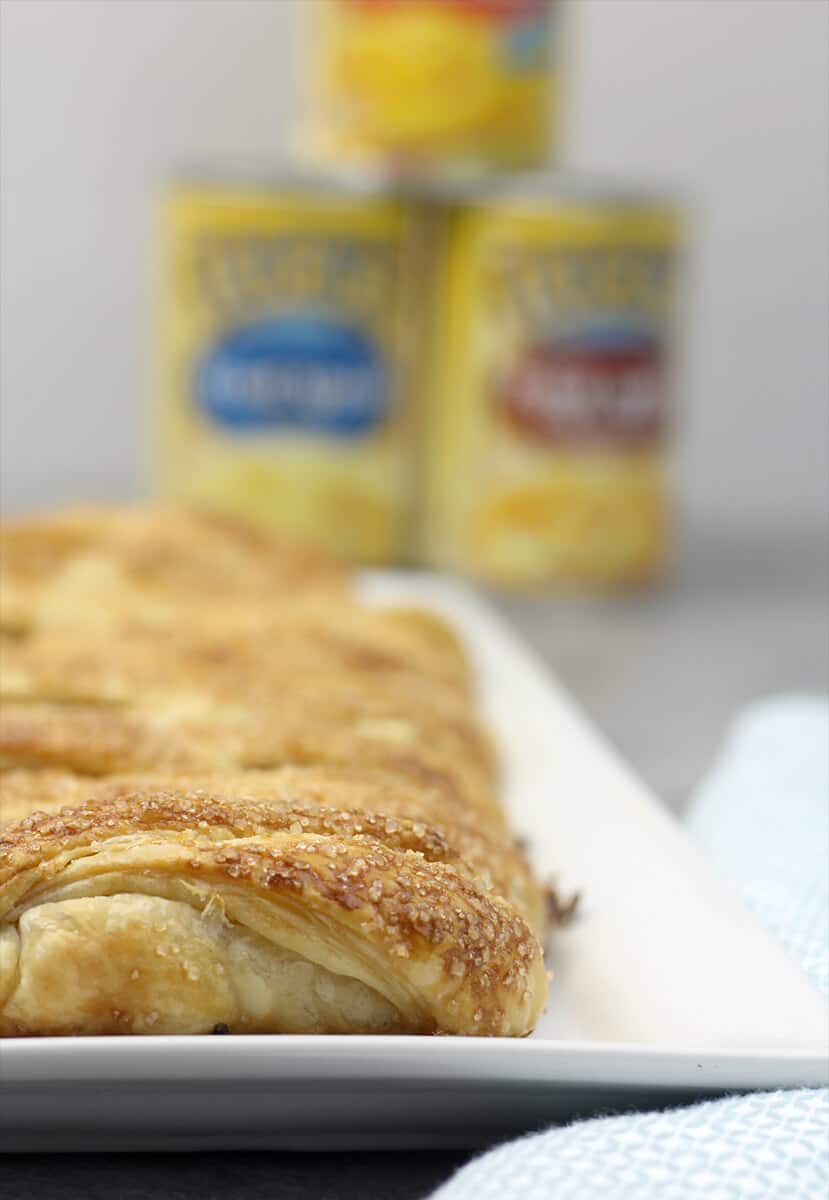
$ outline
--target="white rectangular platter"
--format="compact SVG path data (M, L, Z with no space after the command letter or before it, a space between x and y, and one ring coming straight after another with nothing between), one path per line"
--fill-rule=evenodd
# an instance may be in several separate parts
M472 1146L573 1116L657 1104L661 1106L726 1091L829 1083L826 1002L741 902L708 868L675 822L642 786L498 617L473 593L449 581L403 573L367 573L363 591L371 601L425 604L446 615L465 637L479 681L482 703L502 755L506 800L515 830L526 837L538 871L582 892L580 918L551 944L553 983L549 1011L529 1039L310 1037L23 1039L0 1042L0 1150L90 1149L318 1149ZM664 721L683 719L666 705Z

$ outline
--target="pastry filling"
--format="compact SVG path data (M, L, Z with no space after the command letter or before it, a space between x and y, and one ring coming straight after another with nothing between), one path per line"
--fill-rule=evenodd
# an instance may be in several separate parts
M0 931L0 1003L6 1024L38 1035L206 1033L221 1025L236 1033L393 1033L406 1031L399 1011L385 998L362 982L315 964L216 914L203 913L183 902L149 895L117 894L60 900L37 905L22 913L17 924Z

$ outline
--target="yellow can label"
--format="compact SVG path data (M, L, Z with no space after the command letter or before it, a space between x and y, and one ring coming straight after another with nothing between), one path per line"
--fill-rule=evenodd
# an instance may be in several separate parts
M434 561L499 584L635 582L658 573L667 557L668 531L664 451L670 375L669 344L677 225L670 211L563 202L543 205L479 206L457 212L452 219L445 283L445 341L438 353L438 382L431 429L428 498L424 535L427 552Z
M165 494L235 512L321 543L360 561L387 561L399 554L405 533L411 464L406 364L411 326L408 265L410 218L406 207L394 199L350 197L336 192L180 186L169 195L164 210L158 482Z
M547 158L555 97L555 41L558 0L318 0L310 88L314 113L311 141L332 157L380 156L402 167L454 163L495 166L537 165Z

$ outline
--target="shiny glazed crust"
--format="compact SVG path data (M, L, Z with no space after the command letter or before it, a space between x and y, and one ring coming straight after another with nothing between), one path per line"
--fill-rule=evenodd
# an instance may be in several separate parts
M34 814L0 834L0 1035L206 1031L221 1025L238 1032L397 1032L519 1036L531 1030L547 993L540 944L516 909L460 864L444 836L420 823L354 812L165 789L146 789L49 814Z
M306 708L289 702L282 706L239 711L200 705L198 698L171 698L150 713L103 706L38 703L0 704L0 770L27 768L64 769L94 777L133 772L168 772L263 770L294 764L343 766L355 764L383 769L413 784L440 792L449 812L462 811L503 828L503 815L495 793L488 744L475 744L474 733L452 729L439 712L367 705L361 698L347 697L338 704L332 696L310 701Z
M487 825L461 809L449 810L439 790L412 784L394 773L362 766L292 767L271 771L112 776L95 780L67 772L42 770L16 770L0 775L0 826L13 824L35 813L57 813L64 807L79 808L171 788L176 793L196 794L215 804L231 805L238 798L268 806L272 828L284 828L297 820L331 832L356 820L368 836L378 829L384 837L400 822L433 841L439 852L461 872L477 878L486 891L493 891L511 902L541 938L545 921L543 895L524 857L512 839L497 825ZM408 848L423 849L413 843Z
M5 526L0 542L0 1036L189 1033L433 1033L520 1037L531 1031L546 1001L547 983L539 940L544 930L543 894L505 826L494 747L475 710L472 679L460 639L438 616L412 609L371 610L348 596L348 577L336 564L223 517L180 509L80 509Z

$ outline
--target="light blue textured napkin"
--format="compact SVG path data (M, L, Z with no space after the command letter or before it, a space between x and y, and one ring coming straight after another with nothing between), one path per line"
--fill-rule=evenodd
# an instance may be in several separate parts
M472 1162L433 1195L434 1200L712 1200L825 1200L829 1192L829 1089L806 1089L726 1098L671 1111L592 1119L503 1145ZM687 826L695 840L824 992L829 991L829 705L823 698L781 697L753 705L736 721L721 757L692 802Z

